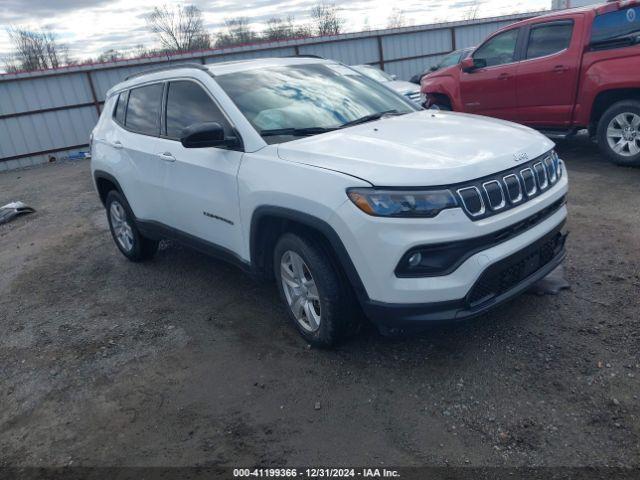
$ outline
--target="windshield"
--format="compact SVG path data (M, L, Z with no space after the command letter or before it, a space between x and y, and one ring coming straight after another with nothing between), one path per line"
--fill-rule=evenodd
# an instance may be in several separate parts
M386 82L393 81L393 78L389 75L381 70L373 67L367 66L354 66L354 68L364 75L370 78L379 82Z
M456 51L444 57L441 62L437 65L438 69L442 69L446 67L452 66L458 64L460 61L461 56L461 52L460 51Z
M412 112L418 109L389 89L349 68L338 64L323 64L319 63L263 68L216 76L216 80L258 132L270 143L275 143L292 140L300 136L321 133L325 129L335 129L362 119L386 112L400 114ZM284 129L307 130L303 132L284 132L280 135L273 135Z

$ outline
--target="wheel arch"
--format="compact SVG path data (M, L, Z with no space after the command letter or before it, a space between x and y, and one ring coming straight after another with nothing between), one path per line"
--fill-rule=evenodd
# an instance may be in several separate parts
M94 173L94 180L98 194L103 205L103 207L106 203L106 198L110 190L115 190L121 194L126 197L118 181L110 174L101 170L96 170Z
M312 215L288 208L264 205L255 209L252 216L250 228L250 255L252 268L256 274L269 279L273 273L271 258L277 241L283 233L290 232L301 234L321 244L327 251L331 259L353 288L355 293L360 300L367 300L368 296L361 279L345 247L337 233L329 223Z
M590 118L590 123L593 127L597 126L600 119L607 109L619 101L630 100L640 101L640 88L621 88L619 89L613 89L600 92L595 98L592 106Z

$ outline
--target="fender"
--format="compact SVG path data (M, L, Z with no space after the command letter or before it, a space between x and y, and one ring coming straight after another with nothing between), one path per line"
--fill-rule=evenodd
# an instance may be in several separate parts
M452 74L441 75L441 74L433 76L428 75L423 77L421 81L421 93L426 94L437 94L444 95L450 99L452 107L454 111L465 111L462 107L459 91L459 79L454 78Z
M619 90L640 90L640 82L636 73L640 68L640 62L639 47L628 47L617 52L613 51L593 52L586 54L583 64L585 69L580 73L581 80L574 115L574 125L583 126L589 125L594 104L599 95L608 91Z
M361 302L370 300L363 283L349 255L340 238L333 228L325 221L313 216L299 211L277 206L264 205L255 209L252 216L250 230L250 250L251 262L254 268L257 268L256 262L258 255L258 225L262 218L269 217L274 217L289 220L301 224L318 231L327 239L356 294L358 298Z

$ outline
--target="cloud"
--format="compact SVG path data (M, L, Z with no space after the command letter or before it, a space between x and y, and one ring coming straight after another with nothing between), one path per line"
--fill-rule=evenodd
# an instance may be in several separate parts
M149 47L157 46L157 40L146 28L145 16L154 6L164 3L168 5L184 4L176 0L0 0L0 25L22 25L35 28L51 28L68 47L72 56L79 59L95 57L105 50L113 48L123 50L130 49L141 43ZM473 0L404 0L400 3L386 0L334 0L341 16L345 18L348 31L358 31L364 29L365 21L370 29L384 28L394 6L400 9L409 26L461 19L472 5L477 3ZM197 5L203 13L206 26L213 35L224 23L225 18L247 16L255 29L261 29L265 21L272 17L294 16L298 23L309 23L309 11L319 0L248 0L241 2L234 0L184 0L184 3ZM507 3L502 0L480 0L478 15L484 17L513 13L517 11L533 11L549 8L552 0L516 0ZM5 29L0 28L0 58L12 49Z

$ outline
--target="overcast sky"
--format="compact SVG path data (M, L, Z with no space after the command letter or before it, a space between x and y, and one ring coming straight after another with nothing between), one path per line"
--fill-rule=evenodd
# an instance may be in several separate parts
M6 55L11 49L6 29L10 25L19 25L34 28L49 28L58 34L60 41L68 46L72 57L82 59L93 57L110 48L127 50L141 43L151 47L157 46L155 38L147 31L144 17L155 5L185 3L168 0L65 0L0 0L0 56ZM404 0L396 2L388 0L338 0L334 3L339 7L341 15L347 20L345 28L349 31L361 31L367 24L372 28L384 28L395 4L401 9L408 25L417 25L462 19L466 16L476 0ZM297 22L308 22L308 12L318 0L247 0L243 1L223 0L194 0L186 4L195 4L202 10L208 30L215 31L227 17L248 16L258 30L261 22L271 17L293 15ZM550 8L551 0L478 0L479 5L478 16L484 17L521 12L544 10Z

